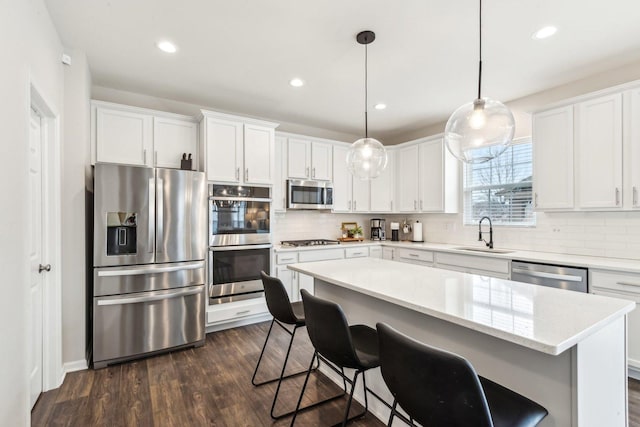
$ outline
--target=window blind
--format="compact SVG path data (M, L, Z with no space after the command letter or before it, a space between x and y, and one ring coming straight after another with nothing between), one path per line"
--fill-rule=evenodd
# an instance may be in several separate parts
M535 226L535 216L532 205L532 144L530 138L526 138L514 143L501 155L488 162L476 164L465 164L463 169L464 179L463 197L464 213L464 224L468 225L475 224L484 216L489 216L494 225Z

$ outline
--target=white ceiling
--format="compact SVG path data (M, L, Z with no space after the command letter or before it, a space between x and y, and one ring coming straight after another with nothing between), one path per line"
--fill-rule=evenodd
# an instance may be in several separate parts
M478 41L478 0L225 0L45 0L64 45L87 53L94 84L202 105L221 110L328 129L349 134L364 133L364 47L357 43L354 36L365 28L376 32L376 41L369 46L369 134L381 140L446 120L453 110L476 96ZM483 94L504 102L640 60L640 0L483 0ZM555 37L541 41L531 40L533 31L549 23L560 28ZM174 40L180 50L172 56L155 48L158 39ZM293 76L306 80L305 87L294 89L287 84ZM385 111L372 110L377 101L389 105Z

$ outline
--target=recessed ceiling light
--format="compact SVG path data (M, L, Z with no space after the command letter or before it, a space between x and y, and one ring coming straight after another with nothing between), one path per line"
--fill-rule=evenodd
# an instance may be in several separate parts
M377 110L382 110L386 109L387 105L383 103L379 103L374 106L374 108Z
M536 31L532 36L533 39L539 40L547 38L552 36L557 32L557 28L553 26L546 26Z
M302 79L298 78L294 78L289 81L289 84L294 87L300 87L304 85L304 81Z
M157 47L161 50L167 53L174 53L177 51L177 47L171 42L164 40L166 41L161 41L157 43Z

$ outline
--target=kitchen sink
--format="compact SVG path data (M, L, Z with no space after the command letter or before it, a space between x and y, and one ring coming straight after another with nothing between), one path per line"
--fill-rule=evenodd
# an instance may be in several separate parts
M514 252L515 251L508 250L492 249L488 248L474 247L457 247L453 249L465 251L483 252L488 253L505 254L506 254Z

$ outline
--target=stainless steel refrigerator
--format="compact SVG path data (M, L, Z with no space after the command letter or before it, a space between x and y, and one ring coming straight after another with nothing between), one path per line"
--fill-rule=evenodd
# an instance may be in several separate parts
M90 359L94 368L99 368L122 361L185 346L203 345L205 337L205 258L207 246L207 189L204 173L182 170L96 164L94 171L93 214L93 276L89 287L91 333L89 340Z

